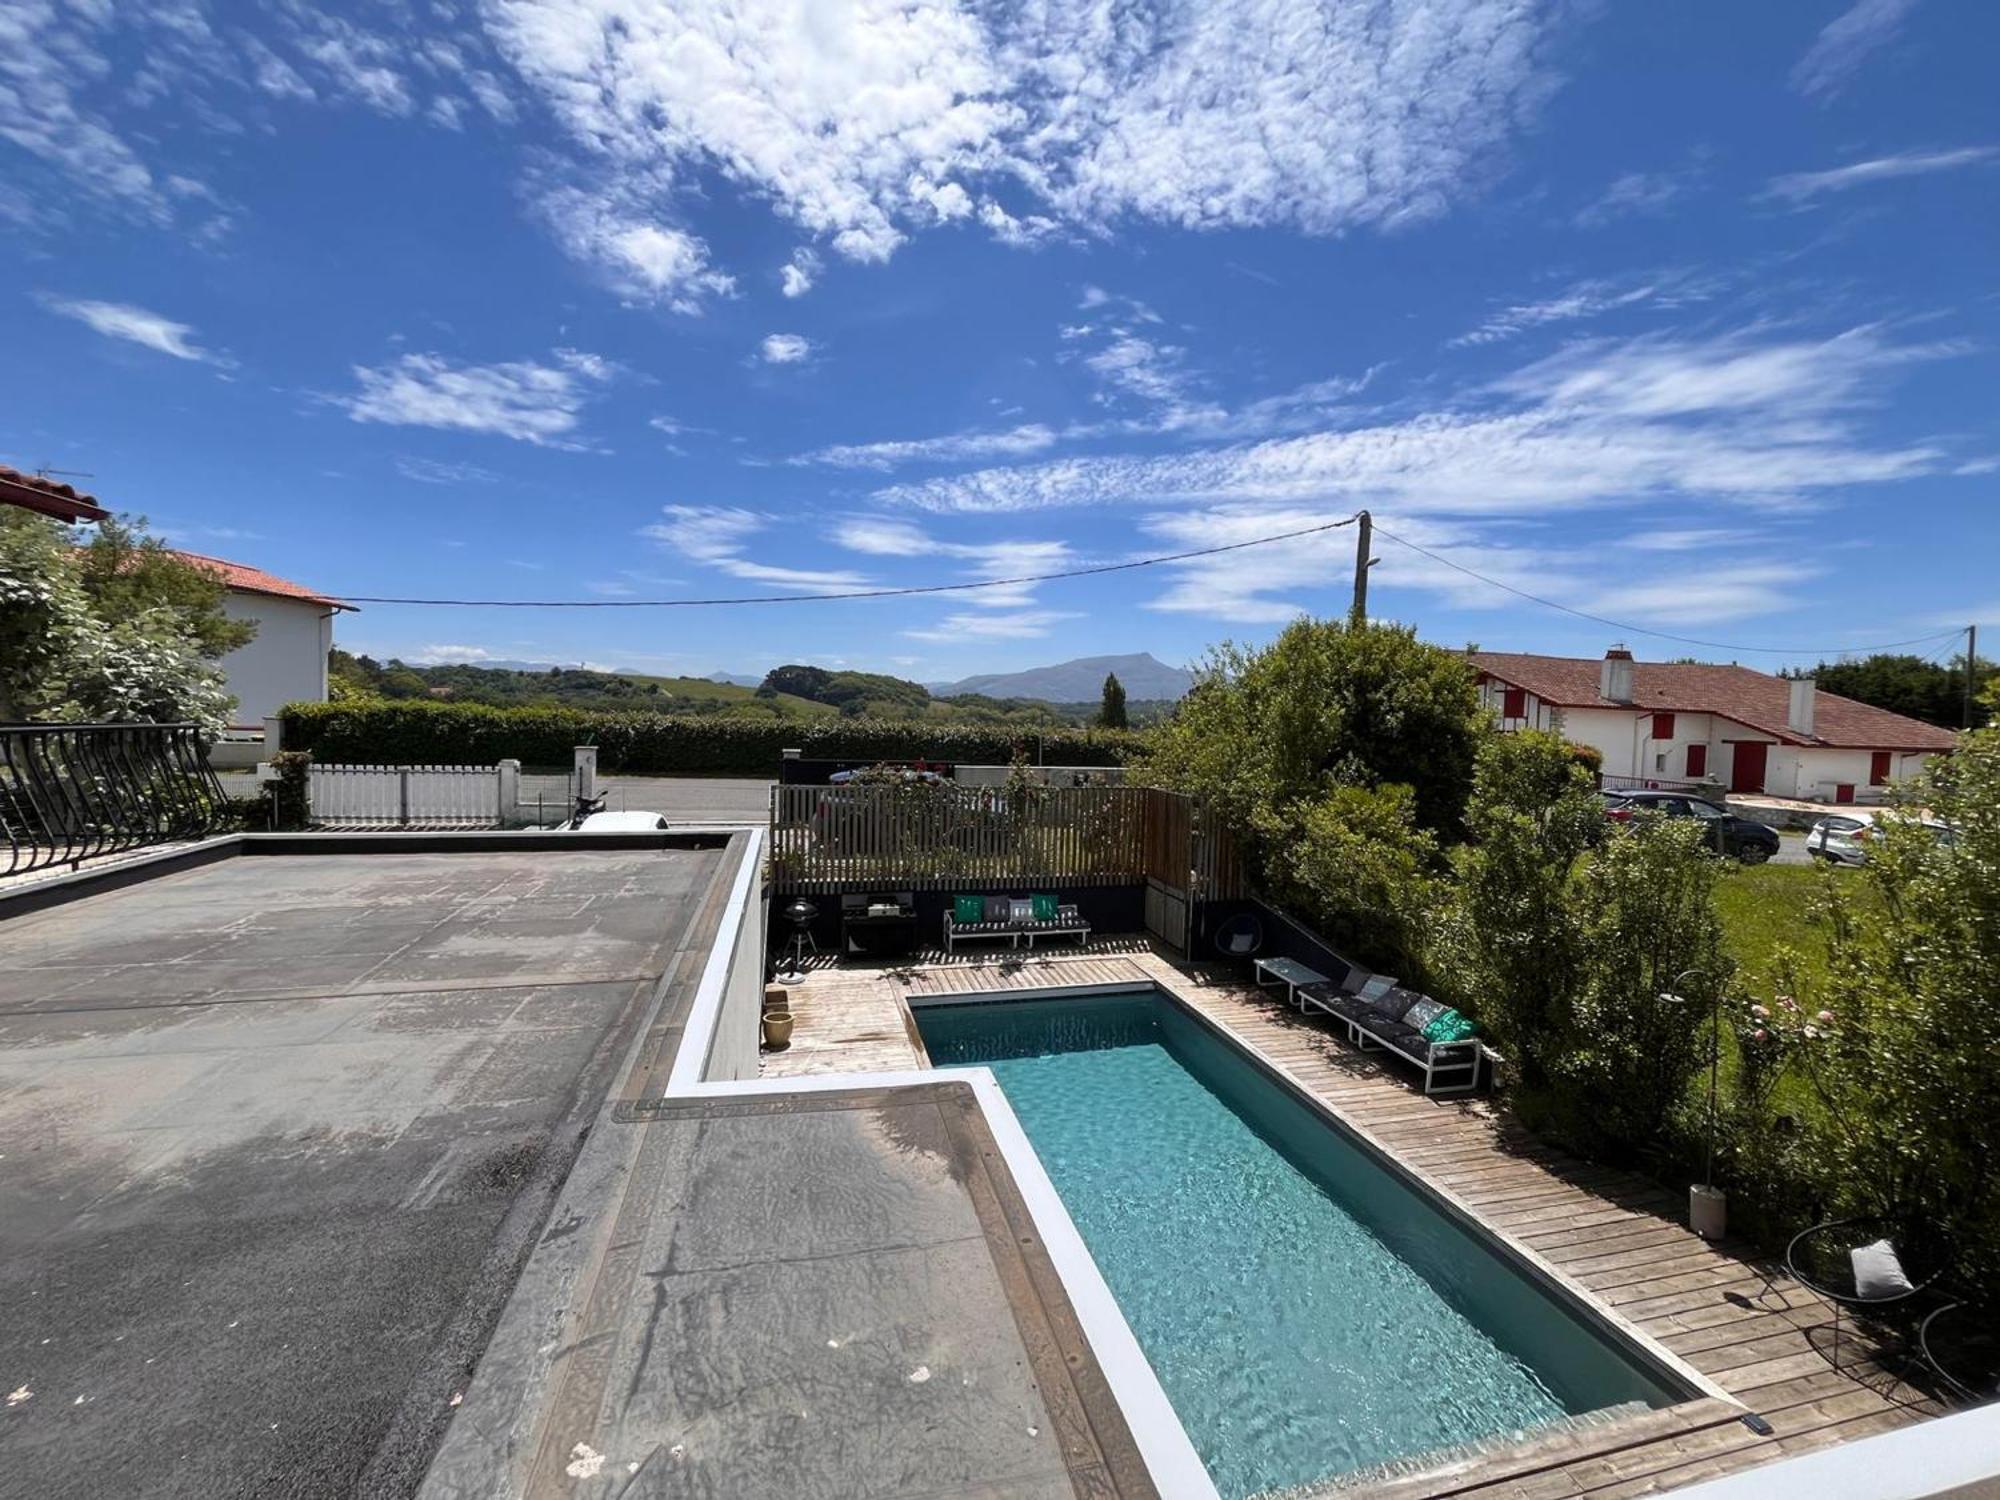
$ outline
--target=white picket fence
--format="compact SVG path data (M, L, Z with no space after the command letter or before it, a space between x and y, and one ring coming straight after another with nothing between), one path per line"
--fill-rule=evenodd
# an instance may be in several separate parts
M415 828L419 827L490 828L503 826L503 808L508 800L503 786L510 768L518 781L518 762L497 766L404 766L313 764L308 769L309 818L315 826L352 828L367 827Z

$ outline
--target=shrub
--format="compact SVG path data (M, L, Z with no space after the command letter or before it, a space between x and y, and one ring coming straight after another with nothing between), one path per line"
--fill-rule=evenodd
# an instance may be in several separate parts
M955 763L1001 764L1013 761L1017 750L1039 744L1048 763L1117 766L1143 739L1139 734L1097 730L1051 730L1020 734L999 726L853 718L790 722L589 711L563 708L509 708L413 701L368 701L289 705L285 710L285 745L326 762L402 764L490 764L509 757L537 767L567 767L575 746L595 744L605 770L645 774L774 775L785 748L799 748L807 757L867 761L924 759Z

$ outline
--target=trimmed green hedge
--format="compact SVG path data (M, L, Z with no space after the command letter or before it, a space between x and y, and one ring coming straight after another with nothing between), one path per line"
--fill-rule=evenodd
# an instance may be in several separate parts
M285 749L308 751L321 762L399 764L489 764L512 757L528 767L567 768L575 746L595 744L602 769L621 772L775 776L784 748L799 748L807 758L854 760L930 760L969 764L1006 764L1020 745L1052 764L1107 766L1118 764L1144 741L1140 733L1096 730L1023 731L1002 726L868 719L833 719L798 722L592 711L563 708L510 708L414 701L290 704L283 710Z

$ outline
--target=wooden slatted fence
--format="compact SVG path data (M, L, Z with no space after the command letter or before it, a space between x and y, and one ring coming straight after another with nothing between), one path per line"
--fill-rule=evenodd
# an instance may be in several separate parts
M905 785L777 786L771 801L771 869L775 891L821 892L862 887L931 890L1036 884L1053 888L1158 883L1183 897L1213 899L1237 894L1240 877L1233 852L1203 806L1185 795L1150 788L1119 786L996 788L916 783Z

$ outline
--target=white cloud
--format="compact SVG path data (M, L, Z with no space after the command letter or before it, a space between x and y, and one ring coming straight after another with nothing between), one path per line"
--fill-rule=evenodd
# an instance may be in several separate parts
M1659 172L1629 172L1616 177L1601 195L1575 214L1572 221L1579 228L1596 228L1630 216L1659 214L1694 187L1701 175L1697 169L1683 171Z
M759 356L765 364L792 364L804 362L813 354L814 346L810 340L800 335L788 333L772 333L763 339L759 348Z
M1096 230L1133 215L1190 227L1290 226L1317 234L1436 215L1533 110L1551 85L1537 57L1554 9L1532 0L1445 0L1410 11L1374 6L1325 7L1306 0L1165 0L1151 8L973 6L954 0L826 0L803 13L781 0L670 5L654 0L493 0L486 13L497 44L552 108L585 155L610 167L611 180L641 179L665 192L711 171L739 183L848 259L882 261L910 233L932 225L977 222L1004 241L1033 244L1068 223Z
M1042 610L1022 610L1013 612L980 614L959 613L948 615L932 626L907 629L902 634L913 639L945 643L974 639L984 640L1041 638L1048 635L1056 625L1082 617L1073 612Z
M405 455L396 457L395 466L405 477L424 483L443 485L452 485L473 483L486 484L498 482L503 476L495 471L470 463L438 461L422 457Z
M707 298L731 295L735 289L734 279L710 266L706 242L648 211L642 196L628 190L593 191L531 178L527 189L530 200L568 254L598 267L608 284L617 294L635 302L662 304L685 315L698 312Z
M490 365L458 365L439 353L412 353L385 365L353 367L359 389L353 394L328 398L347 411L352 420L488 433L544 446L574 448L582 446L574 435L593 387L611 377L611 366L599 357L572 350L558 350L549 364L521 360Z
M868 443L832 445L795 458L793 463L887 470L908 462L953 462L1000 457L1023 456L1047 450L1058 440L1054 429L1033 422L1002 431L969 431L921 439L891 440Z
M1795 90L1825 100L1837 95L1851 81L1868 55L1894 40L1905 16L1914 8L1917 0L1857 0L1856 4L1829 23L1794 68L1790 79Z
M843 516L828 532L838 546L870 555L905 557L945 556L969 561L971 578L996 580L995 584L965 592L964 601L988 609L1023 609L1032 601L1033 583L1001 583L997 580L1020 579L1063 570L1077 560L1067 544L1060 541L1013 540L988 543L956 543L936 538L905 518L865 516Z
M465 644L427 644L409 659L414 663L421 665L446 664L469 664L491 659L494 653L480 646Z
M686 559L715 568L731 576L789 591L834 593L866 588L870 582L865 576L844 570L803 570L757 562L742 555L752 538L766 527L769 519L759 513L734 507L671 504L661 508L664 520L642 528L640 534Z
M408 116L416 105L408 81L394 64L402 59L404 49L384 35L375 34L333 15L313 13L314 34L301 38L298 44L302 54L318 64L337 91L378 112L395 116Z
M1962 352L1956 345L1893 345L1879 329L1862 328L1827 340L1777 339L1757 329L1690 342L1656 338L1578 345L1439 409L1392 421L1178 454L1066 458L884 487L874 497L884 504L944 512L1009 512L1076 505L1361 503L1438 514L1528 514L1677 497L1761 505L1792 502L1819 489L1912 477L1945 467L1946 454L1931 445L1881 446L1864 440L1854 418L1899 366Z
M788 298L796 298L805 295L814 284L822 269L821 258L809 248L802 247L795 251L789 263L780 270L781 293Z
M1624 288L1605 280L1591 279L1576 282L1553 296L1532 302L1513 304L1493 314L1475 328L1448 342L1453 347L1477 346L1505 341L1532 329L1552 323L1593 318L1618 309L1652 302L1660 297L1662 289L1651 281Z
M101 335L134 343L181 360L221 363L220 357L202 349L193 341L193 327L131 304L83 299L44 298L43 303L50 311L78 320Z
M1924 152L1911 152L1864 160L1824 171L1785 174L1771 179L1763 196L1803 204L1825 193L1844 191L1888 180L1943 172L2000 161L2000 147L1983 146Z
M1753 540L1757 533L1728 528L1686 528L1662 530L1641 530L1621 540L1621 546L1631 550L1650 552L1678 552L1737 545Z

